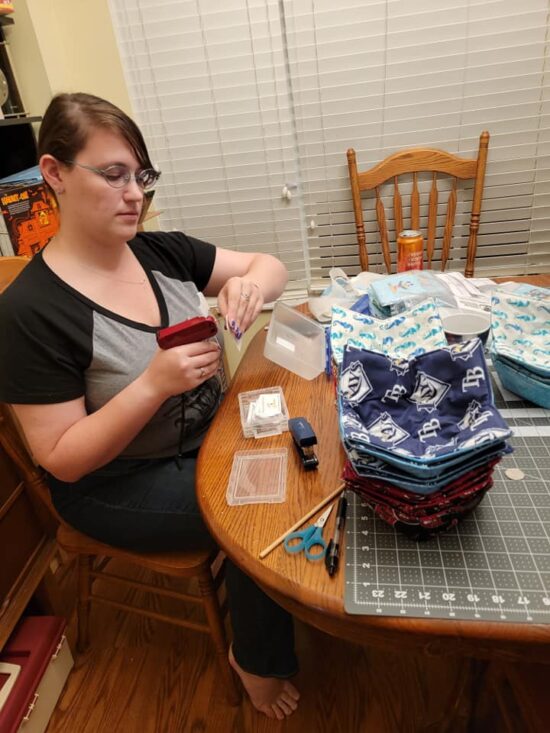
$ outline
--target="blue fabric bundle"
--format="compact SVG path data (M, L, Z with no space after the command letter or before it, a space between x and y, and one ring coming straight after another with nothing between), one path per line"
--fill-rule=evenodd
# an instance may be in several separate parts
M461 454L474 452L505 440L512 433L495 407L488 373L481 342L476 339L426 353L410 360L396 359L374 352L346 347L340 376L341 428L344 441L350 448L363 448L367 452L399 465L409 462L415 465L446 464L456 463Z
M397 359L387 355L350 346L345 347L339 378L338 398L341 438L354 473L352 489L359 491L361 486L370 503L383 518L390 515L383 509L391 486L403 492L402 517L406 516L407 496L441 497L441 505L450 486L460 485L460 479L474 470L482 471L486 467L485 491L491 486L492 465L511 449L507 442L512 432L494 405L490 380L481 342L476 339L434 350L410 359ZM454 495L452 516L455 523L460 515L460 503ZM470 495L464 492L464 511L472 505ZM436 531L446 527L442 521Z

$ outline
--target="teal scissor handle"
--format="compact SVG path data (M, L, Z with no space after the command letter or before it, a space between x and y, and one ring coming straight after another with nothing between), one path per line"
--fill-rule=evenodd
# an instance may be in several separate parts
M310 561L315 561L320 560L325 556L327 545L322 534L322 527L311 525L304 530L293 532L285 537L284 544L285 550L289 553L293 554L303 551L306 558ZM320 551L314 552L310 551L315 547L321 547Z

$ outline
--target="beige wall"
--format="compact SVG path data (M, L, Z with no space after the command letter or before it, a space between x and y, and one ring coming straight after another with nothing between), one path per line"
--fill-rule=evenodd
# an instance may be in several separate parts
M37 114L42 113L52 95L61 91L84 91L104 97L131 113L131 107L112 26L107 0L18 0L14 16L15 24L10 31L10 45L14 65L27 111Z
M44 65L33 23L26 0L22 0L16 4L16 11L13 16L16 23L12 26L6 26L6 40L8 41L13 67L26 111L33 115L41 114L51 98L51 91L48 77Z

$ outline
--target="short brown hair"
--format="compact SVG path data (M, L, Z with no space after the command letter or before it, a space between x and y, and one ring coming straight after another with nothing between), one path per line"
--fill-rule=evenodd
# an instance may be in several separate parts
M85 147L90 129L99 127L106 128L121 135L130 146L141 168L153 168L142 134L136 123L122 110L106 100L88 93L62 93L53 97L45 112L39 132L38 149L38 157L48 153L60 161L72 161L80 151Z

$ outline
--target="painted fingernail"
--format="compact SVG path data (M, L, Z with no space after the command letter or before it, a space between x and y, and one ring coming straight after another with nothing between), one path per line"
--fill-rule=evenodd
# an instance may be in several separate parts
M230 325L231 329L235 329L236 324L235 320L232 320L230 323Z

